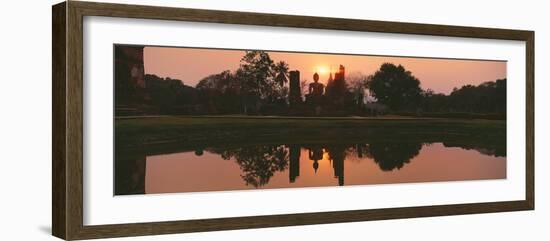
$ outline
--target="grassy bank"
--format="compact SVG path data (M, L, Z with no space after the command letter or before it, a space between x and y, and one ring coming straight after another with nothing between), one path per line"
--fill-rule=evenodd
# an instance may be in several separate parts
M373 118L357 118L349 117L343 118L265 117L243 117L239 116L227 117L214 116L210 117L194 117L161 116L153 117L119 118L115 119L115 143L118 148L155 147L153 146L165 147L169 145L185 147L219 145L255 143L300 143L345 142L391 141L432 142L478 143L486 145L506 146L506 122L498 120L469 120L426 118L409 118L395 117Z

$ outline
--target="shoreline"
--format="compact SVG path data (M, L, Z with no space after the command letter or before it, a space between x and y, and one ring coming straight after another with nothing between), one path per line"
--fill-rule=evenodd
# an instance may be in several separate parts
M143 115L141 116L114 116L115 120L144 119L167 118L180 118L203 119L231 119L274 120L402 120L406 121L411 120L446 120L469 121L499 121L506 122L506 120L483 119L463 118L428 117L407 116L395 115L389 115L378 117L349 116L343 117L317 116L258 116L236 115Z

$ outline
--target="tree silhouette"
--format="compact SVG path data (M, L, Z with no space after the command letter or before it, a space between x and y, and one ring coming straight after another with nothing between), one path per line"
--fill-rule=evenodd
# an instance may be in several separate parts
M368 86L372 95L376 98L378 102L387 105L394 110L400 110L406 108L414 108L419 101L421 92L420 81L415 77L401 65L396 66L396 65L389 63L383 63L378 71L376 71L372 78L368 83Z
M242 103L242 98L239 96L242 91L242 79L238 78L237 75L232 73L228 70L227 70L217 74L211 75L204 78L196 85L196 89L199 90L201 103L202 105L207 107L209 113L234 113L240 110Z
M421 104L423 111L430 112L444 112L449 110L449 104L446 95L440 93L436 93L432 90L430 89L426 89L428 90L422 92L421 94L422 98L422 104Z
M365 91L368 82L372 76L368 76L363 74L360 72L353 72L355 73L350 73L347 78L349 81L349 89L350 91L353 95L354 100L354 104L360 106L363 104L365 95Z
M271 112L280 112L285 111L287 103L288 89L284 84L288 79L288 64L282 61L275 64L266 51L247 51L242 58L240 67L237 72L242 79L246 90L244 93L245 113L248 113L248 106L252 107L255 113L264 113L264 111Z
M449 104L452 109L456 111L483 113L505 113L506 109L506 79L500 79L493 82L485 82L477 86L471 85L466 85L458 89L456 87L449 96Z
M162 78L155 75L148 75L150 74L144 76L144 80L146 84L146 89L148 98L147 100L148 104L155 106L160 113L170 113L178 111L184 106L196 103L198 96L196 89L189 86L184 85L182 81L178 79Z
M395 169L400 169L413 158L418 155L422 147L422 143L404 142L373 142L368 144L368 156L374 159L374 160L379 166L381 170L386 171L391 171Z
M245 51L240 61L239 68L212 74L204 78L194 87L186 86L182 80L148 74L143 76L139 66L143 65L143 60L125 52L129 47L115 46L114 82L115 96L115 115L150 115L165 114L198 115L219 114L286 115L307 116L315 115L328 116L338 116L365 115L383 113L432 117L498 119L502 120L506 118L506 79L485 82L481 84L458 86L449 94L437 93L429 89L424 90L420 88L420 81L401 65L385 63L372 75L363 75L358 71L345 76L344 65L331 77L320 95L315 98L308 98L307 80L300 79L301 98L305 96L305 104L289 106L289 88L286 84L289 80L289 64L283 60L275 62L266 51ZM364 100L366 87L377 103ZM141 47L137 47L134 52L139 52Z
M288 167L289 161L289 150L282 145L278 146L258 145L260 146L248 146L234 149L218 151L213 151L220 153L223 159L229 160L229 159L234 158L242 171L241 177L245 181L246 185L251 185L255 187L260 187L268 183L270 179L274 174L275 172L284 170Z
M300 80L300 84L301 96L304 96L308 94L308 85L310 84L308 80L306 79L301 81Z
M289 68L289 67L287 63L283 61L280 61L275 65L274 70L276 74L275 81L279 83L281 87L288 82Z
M245 51L245 55L241 58L241 67L242 73L245 78L245 83L248 88L248 91L253 93L262 98L265 98L268 94L271 80L275 76L275 72L273 70L275 66L273 61L270 57L269 54L264 51Z

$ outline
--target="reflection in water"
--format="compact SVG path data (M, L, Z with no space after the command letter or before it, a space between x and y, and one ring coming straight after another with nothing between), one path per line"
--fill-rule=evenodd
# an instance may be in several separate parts
M367 146L368 150L365 154L373 159L379 166L381 170L386 171L391 171L395 169L400 169L413 158L418 155L422 147L421 143L391 143L375 142Z
M267 184L275 172L279 171L283 171L287 168L289 156L287 148L281 145L282 146L255 146L226 150L212 150L212 152L220 154L223 159L226 160L234 159L240 167L242 173L241 176L247 185L251 185L255 187L259 187Z
M274 188L357 185L392 183L491 179L506 179L506 160L502 152L497 148L477 147L470 145L462 147L458 144L377 141L369 143L353 144L281 144L251 145L232 147L210 147L167 154L157 153L153 155L146 154L118 155L115 168L115 194L120 195L130 194L234 190L260 188Z

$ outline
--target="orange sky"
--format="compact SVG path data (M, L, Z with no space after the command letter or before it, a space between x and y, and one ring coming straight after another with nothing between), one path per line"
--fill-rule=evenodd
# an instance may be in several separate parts
M326 83L331 68L335 71L340 64L345 65L347 73L355 73L372 74L379 68L382 63L388 62L402 65L420 80L422 89L431 89L437 92L448 94L455 87L459 87L466 84L472 84L476 85L486 81L493 81L497 79L506 77L506 61L459 60L447 59L371 56L324 54L296 53L288 52L273 52L268 52L274 61L284 60L289 64L290 70L298 69L301 73L301 79L312 81L312 74L318 71L320 75L320 81ZM145 72L149 74L155 74L161 77L168 77L182 80L187 85L194 86L203 78L211 74L215 74L227 70L235 71L239 66L240 60L245 51L238 50L203 49L189 48L159 47L144 47L144 58Z

